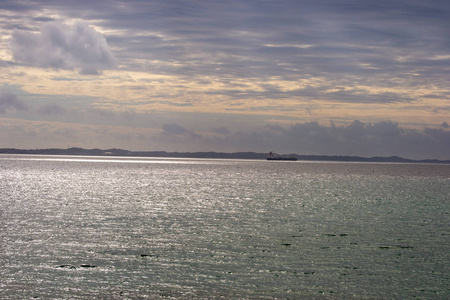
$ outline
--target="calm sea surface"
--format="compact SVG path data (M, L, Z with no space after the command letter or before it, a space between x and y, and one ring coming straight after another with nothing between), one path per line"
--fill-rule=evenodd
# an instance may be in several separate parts
M449 299L450 292L450 165L310 162L282 162L239 160L164 159L141 158L0 155L0 299L147 299L411 299Z

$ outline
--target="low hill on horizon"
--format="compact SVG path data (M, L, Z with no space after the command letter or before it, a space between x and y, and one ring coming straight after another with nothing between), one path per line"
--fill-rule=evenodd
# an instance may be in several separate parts
M245 152L224 153L222 152L177 152L155 151L132 151L120 149L86 149L75 147L64 149L53 148L45 149L27 149L5 148L0 148L0 154L26 154L49 155L75 155L98 156L115 156L138 157L146 157L201 158L226 159L267 159L267 153ZM416 160L408 159L396 156L386 157L369 157L351 156L317 155L308 155L290 154L288 155L304 161L337 161L360 162L385 162L408 163L439 163L450 164L450 160L442 160L432 159Z

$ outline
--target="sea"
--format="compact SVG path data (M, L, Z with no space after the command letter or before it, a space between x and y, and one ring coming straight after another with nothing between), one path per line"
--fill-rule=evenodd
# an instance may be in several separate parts
M450 299L450 165L434 164L328 162L116 157L10 155L2 154L0 160L0 299Z

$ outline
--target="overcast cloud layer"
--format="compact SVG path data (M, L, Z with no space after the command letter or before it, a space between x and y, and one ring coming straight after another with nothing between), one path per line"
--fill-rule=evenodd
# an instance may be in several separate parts
M431 158L450 159L450 85L450 2L437 0L362 1L342 0L288 1L0 1L0 147L40 148L73 146L143 150L194 151L245 151L340 155L383 156L397 155L412 158Z

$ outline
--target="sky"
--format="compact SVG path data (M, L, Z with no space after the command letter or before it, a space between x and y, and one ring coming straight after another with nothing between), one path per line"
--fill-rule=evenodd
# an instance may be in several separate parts
M93 1L64 1L0 0L0 148L65 148L70 147L187 152L204 151L233 152L250 151L322 155L397 156L414 159L450 159L450 0L319 0L173 1L169 0Z

